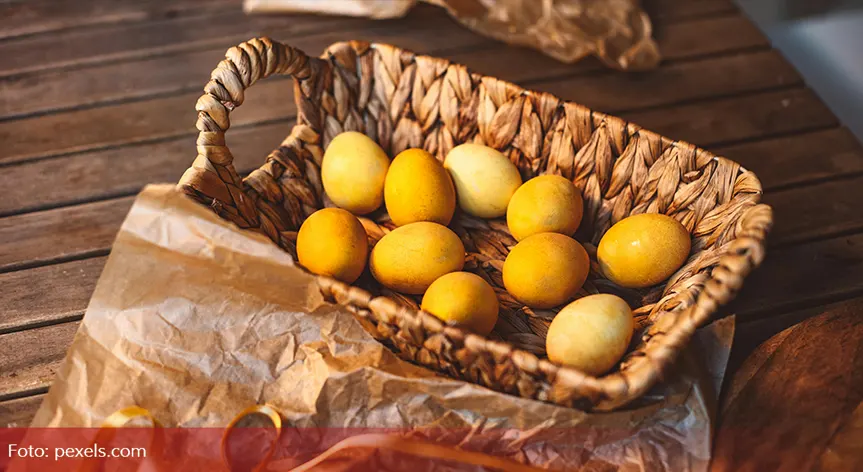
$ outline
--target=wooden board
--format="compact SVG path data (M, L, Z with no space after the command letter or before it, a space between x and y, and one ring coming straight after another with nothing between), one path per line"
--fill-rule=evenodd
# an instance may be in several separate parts
M815 468L835 470L860 470L849 466L863 464L859 447L863 440L863 430L860 423L863 401L863 319L859 316L863 307L863 298L825 308L821 314L789 329L761 347L740 370L731 387L720 418L712 471L811 470Z
M0 402L0 428L10 428L15 427L19 428L28 426L32 420L45 394L39 394L32 396Z
M201 89L203 76L201 71L211 70L221 59L230 43L225 43L205 50L158 56L137 61L115 62L78 69L71 73L63 71L47 71L2 81L9 98L0 103L0 118L18 117L47 111L68 109ZM514 48L490 41L457 24L440 12L420 18L412 15L393 26L383 26L370 30L366 27L316 33L299 37L280 38L315 56L330 44L348 38L393 44L422 53L439 55L447 51L454 51L444 55L455 62L465 64L478 72L522 83L547 77L602 71L604 67L596 60L587 60L574 64L565 64L525 48ZM744 17L733 16L718 19L670 23L662 26L664 34L657 40L667 60L677 60L727 52L767 47L765 40ZM718 33L729 29L739 31L729 41ZM695 41L694 36L705 33L706 41Z
M161 18L192 14L207 14L214 10L229 8L235 11L240 0L180 0L171 2L147 0L96 0L85 2L13 1L0 6L0 17L3 21L0 31L0 39L40 34L84 27L93 27L99 25L137 22Z
M0 401L23 396L28 392L42 393L52 380L78 327L78 322L67 323L37 328L30 330L0 335Z
M3 314L0 318L0 335L15 331L22 331L38 326L80 319L84 312L106 260L104 256L85 259L50 265L43 267L0 274L0 297L3 301Z

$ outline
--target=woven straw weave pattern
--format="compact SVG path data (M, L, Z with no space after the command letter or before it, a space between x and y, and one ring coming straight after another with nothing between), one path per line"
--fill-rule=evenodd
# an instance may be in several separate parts
M665 372L698 326L708 322L718 307L733 298L748 273L763 260L765 237L773 221L770 207L759 203L762 188L756 176L733 162L686 143L669 140L630 123L493 78L481 76L441 59L417 55L388 45L348 42L334 44L318 59L263 37L230 49L215 71L197 103L198 156L180 181L180 188L238 226L259 231L293 254L297 230L305 217L329 203L321 188L320 167L324 149L336 134L355 129L375 139L391 157L409 147L423 147L441 160L452 147L463 142L481 143L499 149L517 165L525 179L544 173L556 173L571 179L583 194L585 204L583 222L576 236L592 255L592 272L580 295L601 292L617 293L634 305L639 335L619 369L598 379L544 360L544 338L555 310L531 310L512 299L503 288L501 269L507 253L515 243L502 220L486 221L458 213L450 227L461 237L468 252L466 268L484 277L494 287L501 301L500 321L489 339L446 326L434 317L417 311L417 300L387 291L365 274L354 288L324 277L317 277L322 291L334 301L348 306L369 331L408 359L452 375L524 397L598 410L618 408L646 392ZM693 237L693 251L687 262L665 285L639 291L620 289L598 275L594 246L609 227L626 216L647 212L665 213L681 221ZM243 180L236 174L225 138L231 110L242 104L245 88L274 73L294 76L298 118L292 133L268 157L266 163ZM361 219L373 244L394 226L383 211Z

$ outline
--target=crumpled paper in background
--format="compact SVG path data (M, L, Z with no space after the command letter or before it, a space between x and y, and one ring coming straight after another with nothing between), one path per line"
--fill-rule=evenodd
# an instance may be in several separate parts
M109 414L132 404L148 409L163 426L222 427L249 405L267 403L279 409L290 426L344 434L346 428L420 428L432 428L445 436L436 439L556 469L697 471L707 469L711 443L711 421L733 334L733 318L703 328L673 375L663 386L664 399L645 406L612 413L593 414L495 392L484 387L452 379L402 360L369 335L347 310L324 301L312 277L295 266L290 256L260 234L238 229L168 185L148 186L138 197L120 231L79 330L51 388L32 422L33 427L98 427ZM374 470L404 470L401 465L384 464L384 453L355 457ZM321 435L321 451L333 444Z
M482 34L512 44L532 47L562 62L573 63L588 55L594 55L609 67L624 70L645 70L655 68L661 59L658 47L652 37L652 27L649 17L642 9L638 0L422 0L429 3L444 7L453 17L466 26ZM419 0L342 0L338 1L302 0L245 0L245 11L253 13L303 12L368 17L377 19L402 17Z

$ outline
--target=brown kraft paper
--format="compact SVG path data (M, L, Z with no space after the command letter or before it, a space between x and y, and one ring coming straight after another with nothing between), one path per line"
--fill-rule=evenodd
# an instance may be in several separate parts
M261 235L239 229L167 185L148 186L136 200L119 233L78 332L52 386L33 421L32 427L99 427L109 414L133 404L147 409L164 427L224 427L241 411L251 405L269 403L280 412L289 428L316 428L320 453L332 444L327 432L344 437L344 431L412 431L413 436L431 438L469 450L480 450L533 465L568 470L706 470L709 461L714 398L722 380L733 333L733 317L702 329L669 379L637 405L620 412L594 414L499 393L480 386L447 377L402 360L369 335L348 311L323 299L312 277L294 265L291 257ZM404 467L383 464L385 454L355 456L357 461L379 460L371 469L400 470Z
M531 47L564 63L573 63L589 55L595 56L607 66L616 69L637 71L655 68L661 59L657 44L652 37L652 23L637 0L421 0L445 8L457 21L476 32L510 44ZM244 9L250 13L290 13L294 12L357 16L379 19L403 17L419 0L244 0Z

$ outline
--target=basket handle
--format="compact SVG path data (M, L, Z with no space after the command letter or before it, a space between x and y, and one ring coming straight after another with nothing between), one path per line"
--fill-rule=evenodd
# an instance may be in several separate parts
M244 102L244 90L257 81L275 74L291 75L299 82L312 77L319 68L318 59L310 59L303 51L266 37L249 40L227 50L225 57L213 71L201 97L197 101L195 107L198 113L196 127L199 131L196 143L197 156L193 164L182 176L178 185L181 190L200 201L213 207L220 215L233 221L241 227L255 226L258 218L254 202L243 190L242 180L233 166L233 157L225 142L225 134L230 126L229 113Z

